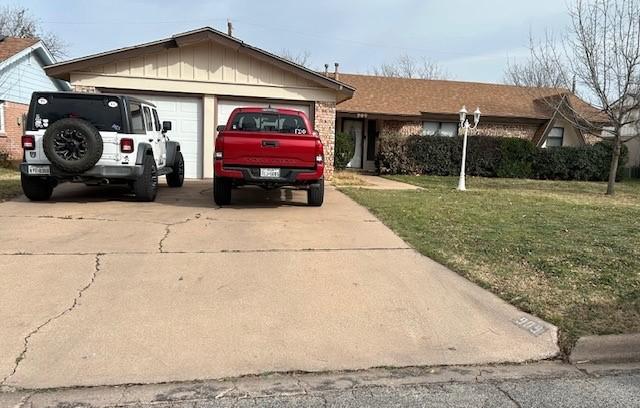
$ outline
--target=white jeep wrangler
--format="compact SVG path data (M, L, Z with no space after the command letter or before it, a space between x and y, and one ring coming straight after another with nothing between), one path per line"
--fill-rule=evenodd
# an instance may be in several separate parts
M24 160L21 166L21 178L23 191L28 198L35 201L49 200L55 186L62 182L79 182L88 185L115 184L128 184L139 201L154 201L157 193L159 176L166 175L167 182L170 187L182 187L184 179L184 162L179 143L169 140L166 134L171 128L171 122L160 122L156 108L153 104L134 97L112 94L65 92L33 92L23 138Z

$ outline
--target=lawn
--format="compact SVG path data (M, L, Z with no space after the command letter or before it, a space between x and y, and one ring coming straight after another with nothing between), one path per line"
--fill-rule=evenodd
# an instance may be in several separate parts
M557 325L560 329L560 344L566 353L580 336L590 334L607 334L640 332L640 182L618 183L616 197L605 196L606 185L602 183L469 178L466 192L456 192L457 178L422 176L397 176L392 179L422 186L424 191L388 191L342 188L345 193L367 208L420 252L442 263L522 309Z
M20 177L20 173L16 170L4 168L0 167L0 202L14 197L21 193Z

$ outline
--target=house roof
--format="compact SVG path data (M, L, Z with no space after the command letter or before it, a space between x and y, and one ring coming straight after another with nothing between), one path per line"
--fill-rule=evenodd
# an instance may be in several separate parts
M0 38L0 62L4 61L26 49L38 43L40 39L34 38L25 38L11 37L5 36Z
M541 120L548 120L553 114L553 110L548 102L549 98L555 95L570 94L567 90L554 88L536 88L534 93L530 88L509 85L441 80L431 80L385 77L365 75L339 74L340 80L356 88L353 98L339 104L337 108L338 112L359 113L371 113L395 116L424 116L429 114L442 115L457 115L462 105L473 111L477 105L485 117L510 118L521 118ZM600 115L599 111L573 95L569 98L574 108L590 116Z
M120 58L127 58L142 55L164 49L180 47L208 40L243 51L257 58L294 73L320 85L336 90L343 95L343 100L351 97L355 89L351 86L297 64L264 50L250 45L234 37L210 27L204 27L192 31L176 34L171 37L152 42L132 46L113 50L91 55L54 64L46 67L47 74L60 79L69 80L71 71L80 71L94 65L110 62Z

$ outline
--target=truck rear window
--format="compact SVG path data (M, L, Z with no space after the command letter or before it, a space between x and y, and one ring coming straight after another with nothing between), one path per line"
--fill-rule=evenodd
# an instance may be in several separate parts
M84 119L92 124L100 131L112 131L117 132L121 131L123 126L121 101L117 98L96 95L95 97L88 97L84 95L80 97L73 95L44 95L37 98L33 106L33 111L29 117L29 122L27 125L27 130L36 130L45 129L58 120L71 117Z
M247 112L240 112L235 116L230 129L237 131L260 132L272 132L290 134L300 134L298 135L308 134L308 130L301 116L273 113Z

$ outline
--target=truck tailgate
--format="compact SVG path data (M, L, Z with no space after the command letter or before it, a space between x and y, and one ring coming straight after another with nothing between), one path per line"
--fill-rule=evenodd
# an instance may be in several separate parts
M316 138L311 135L300 135L262 132L257 133L226 131L224 135L224 160L226 165L264 166L275 167L310 168L315 167L316 145Z

